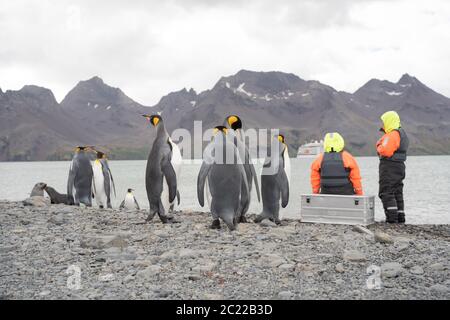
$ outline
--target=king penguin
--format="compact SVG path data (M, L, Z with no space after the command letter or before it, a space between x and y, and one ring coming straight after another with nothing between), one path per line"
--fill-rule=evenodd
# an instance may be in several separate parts
M127 191L127 193L119 208L121 209L134 210L140 210L139 204L138 203L135 197L132 192L135 191L132 189L130 187Z
M252 181L254 179L256 195L257 193L258 202L260 202L260 192L259 185L256 172L253 163L246 145L245 144L245 138L242 131L242 121L239 116L235 115L231 115L226 118L224 124L229 127L228 135L235 145L239 152L240 158L243 162L248 184L249 192L248 200L247 198L245 203L241 203L242 212L241 213L239 222L243 223L247 222L245 215L249 208L251 200Z
M116 197L116 193L114 181L107 159L106 154L100 151L95 150L97 158L92 164L93 172L93 195L96 202L100 209L106 208L112 208L111 202L111 198L113 191Z
M263 208L262 213L256 217L255 222L258 223L267 218L279 225L281 223L279 214L280 206L280 197L281 199L281 205L283 209L288 205L289 199L289 189L290 161L288 153L287 146L283 135L278 135L277 139L274 139L270 148L269 154L266 158L263 166L261 178L261 185Z
M78 206L82 203L88 207L92 206L92 186L93 172L89 156L87 152L91 150L91 147L79 146L75 148L75 153L70 166L67 187L68 200L69 204L74 204Z
M151 221L157 213L163 223L174 222L173 217L168 215L170 209L176 198L178 193L177 184L177 178L179 174L182 161L181 153L177 145L171 139L166 131L162 117L158 115L144 115L156 129L156 137L154 141L148 158L146 170L146 186L147 194L150 206L150 210L147 221Z
M197 192L199 204L204 207L204 194L206 181L208 181L208 186L211 197L211 202L210 207L213 221L211 229L220 229L220 222L219 218L227 225L230 230L235 230L237 224L240 219L240 215L242 212L242 204L248 202L249 194L247 179L244 167L239 158L239 152L233 142L229 140L226 135L229 130L223 126L219 126L214 129L214 135L212 140L205 149L202 165L199 172L197 182ZM230 162L225 160L230 159L238 159Z

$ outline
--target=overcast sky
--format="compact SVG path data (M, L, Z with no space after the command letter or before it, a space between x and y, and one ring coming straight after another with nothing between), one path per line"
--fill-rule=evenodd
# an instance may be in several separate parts
M307 80L318 80L340 90L353 92L371 78L376 78L397 81L403 73L409 73L440 93L450 96L450 0L299 0L209 1L205 0L155 1L142 0L124 1L68 1L64 0L46 1L0 0L0 89L19 89L26 84L35 84L50 88L59 102L78 81L98 75L108 84L122 89L128 96L145 105L154 105L165 94L186 87L200 91L211 88L221 76L231 75L242 69L261 71L275 70L293 73Z

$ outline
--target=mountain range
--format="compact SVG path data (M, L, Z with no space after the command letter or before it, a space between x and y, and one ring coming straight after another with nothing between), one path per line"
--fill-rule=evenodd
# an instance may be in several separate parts
M75 145L93 145L107 152L112 159L145 159L149 151L154 132L140 115L144 113L161 114L169 132L177 128L185 128L192 131L194 121L202 121L203 130L222 124L226 115L235 114L240 116L246 128L278 128L284 134L293 156L299 146L312 140L320 140L326 132L340 132L346 140L346 148L355 155L375 155L374 145L379 137L380 115L387 110L396 110L401 116L402 124L411 139L410 154L448 154L450 149L450 99L434 91L412 76L405 74L395 83L384 80L371 79L354 93L343 92L316 81L306 81L293 74L278 72L258 72L242 70L234 75L220 78L213 88L199 93L192 89L185 89L167 94L154 106L144 106L134 101L118 88L111 87L98 77L79 82L59 104L50 89L28 85L17 91L0 91L0 161L51 160L61 160L70 159Z

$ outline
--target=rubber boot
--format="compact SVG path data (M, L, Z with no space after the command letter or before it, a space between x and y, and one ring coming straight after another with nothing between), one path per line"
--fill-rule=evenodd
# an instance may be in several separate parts
M405 214L403 210L398 210L398 223L400 223L404 224L406 222L405 218Z
M398 216L399 218L398 211L396 209L392 209L390 210L386 210L385 215L386 213L386 222L389 223L398 223L399 221Z

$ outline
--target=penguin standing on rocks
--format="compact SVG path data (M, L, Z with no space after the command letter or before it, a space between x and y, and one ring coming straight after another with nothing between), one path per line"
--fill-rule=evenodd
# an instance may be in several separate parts
M116 195L115 185L113 178L107 159L106 154L100 151L94 150L97 158L92 165L93 173L93 195L96 202L100 209L106 208L112 208L111 201L111 196L113 191L115 197Z
M233 142L239 152L240 157L243 162L244 168L246 174L249 191L249 195L247 199L245 199L246 203L241 203L242 213L241 211L240 220L237 222L243 223L247 222L245 215L250 207L252 185L252 181L254 179L256 195L257 193L258 202L260 202L260 191L256 172L253 164L248 150L245 144L244 137L242 131L242 120L238 116L234 115L229 115L225 120L225 125L232 130L228 130L228 136Z
M134 210L140 210L139 204L138 203L135 197L132 192L134 191L133 189L129 188L125 197L125 198L120 205L119 209Z
M223 126L219 126L214 129L214 136L212 140L205 149L203 162L198 175L197 184L197 192L199 204L204 207L204 194L206 181L208 181L208 186L211 197L211 213L213 217L212 229L220 229L220 217L230 230L235 230L242 211L242 204L248 203L249 193L246 174L244 166L240 160L239 152L236 147L226 136L228 129ZM231 162L226 160L232 159Z
M91 150L91 147L79 146L75 149L75 153L70 167L67 188L68 192L67 192L69 203L79 206L81 203L89 207L92 207L92 186L93 172L89 156L87 152Z
M290 172L290 162L285 141L283 135L278 135L277 139L272 144L270 150L270 154L266 159L263 168L261 178L261 185L263 208L262 213L256 217L255 222L258 223L265 219L269 219L277 224L281 224L279 213L280 207L280 197L281 199L281 205L283 209L288 205L289 199L289 180L287 170Z
M156 129L156 137L154 141L148 158L146 170L146 189L150 207L150 211L148 216L147 221L151 221L157 213L163 223L175 222L172 216L168 215L171 206L174 202L177 195L177 180L182 160L180 151L178 147L170 138L165 128L163 118L158 115L143 115Z

